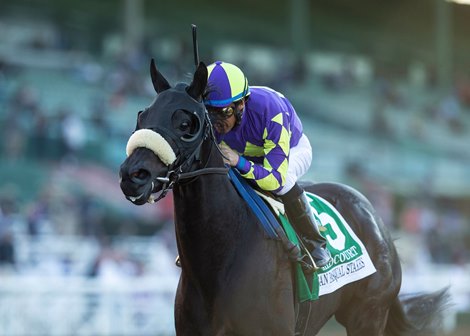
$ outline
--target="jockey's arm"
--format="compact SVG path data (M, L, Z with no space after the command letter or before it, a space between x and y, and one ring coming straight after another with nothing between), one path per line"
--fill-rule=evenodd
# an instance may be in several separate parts
M256 163L240 156L235 166L240 172L243 177L256 183L263 190L275 192L281 189L285 184L288 167L288 158L290 147L290 133L281 125L275 122L271 122L267 126L264 133L264 142L263 146L264 156L262 164Z

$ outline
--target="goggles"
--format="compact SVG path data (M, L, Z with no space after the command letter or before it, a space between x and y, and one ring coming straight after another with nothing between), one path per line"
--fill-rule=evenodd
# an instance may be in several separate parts
M211 120L225 120L231 117L235 112L235 105L231 105L223 108L208 107L207 109Z

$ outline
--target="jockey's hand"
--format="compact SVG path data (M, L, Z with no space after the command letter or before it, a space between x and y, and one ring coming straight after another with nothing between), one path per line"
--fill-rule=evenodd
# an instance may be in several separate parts
M233 167L237 165L239 158L239 156L237 152L233 150L227 145L223 143L219 146L224 157L223 158L224 163L229 165Z

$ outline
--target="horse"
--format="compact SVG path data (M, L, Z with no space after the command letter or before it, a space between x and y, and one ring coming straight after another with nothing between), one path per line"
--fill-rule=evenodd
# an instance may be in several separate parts
M434 321L438 320L446 303L448 294L446 288L430 293L418 293L401 302L399 294L402 275L399 257L390 234L368 200L359 191L341 183L316 183L302 182L307 191L321 196L335 206L364 244L376 269L375 273L312 301L299 303L295 296L295 282L293 274L293 263L278 240L267 238L256 216L231 183L227 175L228 168L224 165L203 100L207 84L207 69L203 62L199 63L189 84L181 83L171 86L157 68L153 59L150 63L150 75L157 96L151 105L138 113L135 131L130 137L126 148L127 156L120 168L120 187L126 198L137 205L158 201L171 190L174 202L176 242L180 260L181 272L174 304L175 329L177 335L316 335L332 316L346 329L347 335L431 335ZM296 332L296 325L302 317L306 321L304 330ZM299 307L309 308L310 316L299 316Z

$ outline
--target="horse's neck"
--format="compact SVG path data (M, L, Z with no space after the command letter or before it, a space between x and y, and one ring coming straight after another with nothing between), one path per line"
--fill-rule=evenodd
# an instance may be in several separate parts
M173 192L175 211L175 221L180 256L191 266L195 264L194 271L204 278L204 271L215 267L222 268L229 258L233 257L240 240L246 233L247 206L240 198L226 175L218 174L209 174L200 176L188 183L177 184ZM201 160L205 167L224 167L220 156L214 147L207 148L207 146L202 148L201 157L209 160L205 166L205 160Z
M234 204L239 200L229 180L227 175L216 173L209 173L207 174L202 174L189 181L184 181L175 186L174 191L175 214L177 218L184 221L183 224L187 222L203 219L207 222L203 223L204 229L209 229L211 224L222 220L213 215L221 210L227 210L230 204ZM192 170L201 170L207 168L224 168L222 159L215 145L208 139L203 144L201 148L199 163Z

